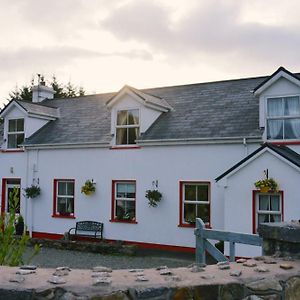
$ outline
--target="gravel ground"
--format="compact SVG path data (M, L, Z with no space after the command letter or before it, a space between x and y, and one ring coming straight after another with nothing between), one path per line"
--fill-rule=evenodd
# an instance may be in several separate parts
M152 253L148 251L141 251L135 256L104 255L95 253L81 252L77 251L61 250L50 248L42 248L39 254L33 257L30 263L45 268L52 268L60 266L68 266L72 268L89 269L98 265L109 267L113 269L149 268L159 267L157 266L165 265L171 268L181 267L185 267L194 262L194 256L192 255L161 252ZM28 249L24 257L24 262L26 263L32 249Z

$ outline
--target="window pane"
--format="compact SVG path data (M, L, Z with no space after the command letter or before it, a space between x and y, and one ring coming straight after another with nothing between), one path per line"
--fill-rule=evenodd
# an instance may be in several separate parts
M16 123L17 120L13 119L15 120L9 120L9 127L8 131L11 132L15 132L17 128Z
M259 214L258 217L258 224L262 223L269 222L269 215L267 214Z
M117 183L117 198L126 198L127 187L125 186L128 184L124 183Z
M283 103L282 98L269 98L267 104L267 110L268 116L272 117L273 116L283 116Z
M284 138L287 139L299 139L300 137L300 119L287 119L285 120L284 121Z
M267 123L267 138L270 139L283 139L283 120L268 120Z
M196 201L196 192L197 186L195 185L184 185L185 189L184 200L189 201Z
M127 198L135 198L135 184L127 184Z
M127 143L127 128L117 128L116 131L116 144L119 145L126 145Z
M209 205L205 204L197 204L197 217L202 219L204 223L209 223L210 219Z
M284 98L284 113L286 116L290 116L299 115L300 113L299 101L299 97L295 96L296 97L288 97Z
M23 131L24 131L24 119L17 119L16 121L17 125L16 128L17 126L17 131L20 131L18 132Z
M17 138L15 134L9 134L8 137L8 142L7 147L9 148L13 148L11 149L17 148Z
M208 186L206 185L198 185L197 188L197 201L208 201Z
M139 128L128 128L128 144L135 144L139 134Z
M194 204L184 204L184 222L189 223L194 223L196 220L196 205Z
M117 125L128 125L127 118L127 111L125 110L121 110L123 111L118 111L117 116Z
M270 210L273 211L280 211L280 197L277 195L273 195L271 196L270 197Z
M66 184L66 182L58 182L58 195L67 195Z
M135 125L139 124L139 110L137 109L133 110L128 110L128 125Z
M271 218L270 222L281 222L281 215L272 215L272 220Z
M135 203L134 201L118 200L116 202L116 218L120 220L131 220L135 219Z
M270 209L269 206L269 196L267 195L259 195L259 210L263 210L265 211Z
M17 147L21 145L24 141L24 134L18 134L17 133L16 138Z
M67 182L66 185L67 195L72 196L74 195L74 182Z
M20 213L20 189L21 188L17 187L17 202L15 203L11 202L10 200L13 194L14 188L15 187L8 187L7 190L8 198L7 208L7 212L10 212L10 209L13 208L14 208L16 214Z
M74 213L74 200L69 198L59 197L57 199L57 212L61 214L67 214Z

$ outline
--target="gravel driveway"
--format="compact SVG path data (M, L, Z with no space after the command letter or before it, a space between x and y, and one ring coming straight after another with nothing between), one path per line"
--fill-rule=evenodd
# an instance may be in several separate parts
M109 267L113 269L149 268L153 268L158 266L165 265L171 268L180 267L186 267L195 261L193 255L168 253L161 252L152 253L148 251L142 251L135 256L104 255L95 253L84 252L65 250L60 250L52 248L42 248L38 255L34 256L30 263L45 268L52 268L60 266L68 266L72 268L89 269L98 265ZM24 257L24 262L27 263L26 259L29 257L29 253L31 249L28 250Z

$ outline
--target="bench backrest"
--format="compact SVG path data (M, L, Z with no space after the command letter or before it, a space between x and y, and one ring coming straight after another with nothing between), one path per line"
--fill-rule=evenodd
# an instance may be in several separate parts
M102 231L102 228L103 224L99 222L91 221L79 221L81 222L76 222L76 231Z

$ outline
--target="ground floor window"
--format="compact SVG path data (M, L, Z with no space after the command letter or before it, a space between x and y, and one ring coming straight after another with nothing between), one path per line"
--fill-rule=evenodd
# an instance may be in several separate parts
M131 222L136 222L136 181L121 181L113 181L112 188L112 221Z
M196 218L201 218L205 224L210 225L210 182L180 182L180 225L189 225L194 226Z
M54 210L53 215L56 216L74 216L74 191L75 181L72 179L55 179L54 182Z
M254 224L255 224L254 232L256 233L259 223L279 222L283 221L283 194L284 193L280 192L278 193L257 193L255 199L255 220Z

